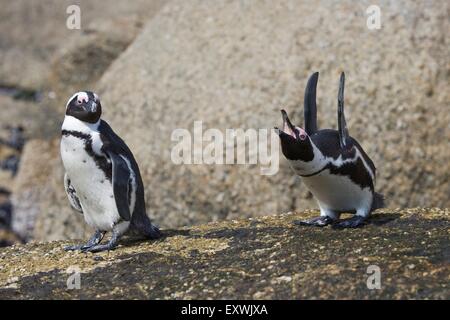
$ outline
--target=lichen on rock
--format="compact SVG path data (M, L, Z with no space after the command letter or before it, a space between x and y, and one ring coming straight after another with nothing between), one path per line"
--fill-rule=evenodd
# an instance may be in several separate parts
M295 226L292 221L316 215L316 211L297 212L240 220L226 221L164 231L165 237L156 241L143 241L129 238L124 240L116 250L97 254L74 252L67 252L62 249L70 241L58 241L47 243L32 243L0 249L0 298L62 299L86 298L93 299L104 298L125 299L136 298L165 299L314 299L319 298L402 299L449 299L450 253L448 246L450 213L449 209L425 208L401 210L378 210L363 228L348 230L335 230L331 228L312 228ZM369 290L367 286L368 268L372 265L379 266L381 273L381 288ZM71 273L67 273L69 267L77 267L80 271L80 289L67 289L67 281Z

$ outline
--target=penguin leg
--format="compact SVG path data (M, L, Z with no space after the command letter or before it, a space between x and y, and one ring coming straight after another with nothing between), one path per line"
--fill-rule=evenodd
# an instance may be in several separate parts
M115 249L117 246L120 238L128 228L130 223L127 221L122 221L122 222L115 224L112 231L112 235L108 243L104 244L98 244L81 250L84 252L96 252L107 251Z
M92 247L100 243L103 238L105 233L104 231L96 230L94 234L88 241L86 244L76 245L68 246L64 247L64 250L68 251L79 250L84 250L88 248Z
M360 227L364 224L368 217L370 213L370 209L358 209L355 215L351 218L343 220L333 225L333 228L341 229L348 228L355 228Z
M91 252L95 253L96 252L107 251L112 250L116 248L120 237L119 233L118 233L113 230L111 238L108 243L104 244L100 244L89 247L81 250L84 252Z
M320 207L321 212L321 216L306 220L300 220L294 221L294 224L298 225L309 226L314 226L323 227L327 225L331 224L338 218L338 214L335 212L331 210Z

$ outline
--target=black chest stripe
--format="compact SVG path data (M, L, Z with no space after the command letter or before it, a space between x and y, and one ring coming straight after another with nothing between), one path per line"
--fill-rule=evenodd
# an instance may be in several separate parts
M327 165L325 166L321 169L317 171L310 174L306 174L306 175L299 174L299 176L304 177L310 177L316 175L320 173L326 169L328 169L328 166L330 165Z
M374 191L374 186L372 178L370 175L363 162L359 156L355 162L347 162L340 166L337 166L332 163L328 163L325 167L313 173L305 175L299 175L303 177L310 177L318 174L327 169L330 170L330 174L344 176L348 177L351 181L359 186L363 189L369 187L372 192Z
M93 159L96 165L99 169L103 171L107 179L112 183L112 166L110 162L104 157L98 155L93 151L92 144L92 137L88 134L77 131L67 130L62 130L62 136L71 136L75 137L84 141L85 150L88 155Z

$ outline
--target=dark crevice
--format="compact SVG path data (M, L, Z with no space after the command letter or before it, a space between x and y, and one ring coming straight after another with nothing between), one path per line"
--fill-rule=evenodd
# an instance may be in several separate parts
M42 99L42 92L34 89L27 88L23 88L15 86L0 84L0 95L13 97L12 98L15 100L22 100L36 103L41 101Z

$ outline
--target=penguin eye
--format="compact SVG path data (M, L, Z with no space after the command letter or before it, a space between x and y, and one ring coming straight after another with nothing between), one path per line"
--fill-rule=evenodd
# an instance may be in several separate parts
M306 139L306 136L303 131L298 130L300 129L295 128L295 131L297 135L302 141Z
M306 135L298 129L296 128L294 129L296 134L302 141L306 139Z

